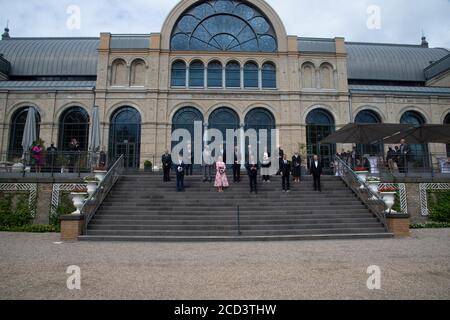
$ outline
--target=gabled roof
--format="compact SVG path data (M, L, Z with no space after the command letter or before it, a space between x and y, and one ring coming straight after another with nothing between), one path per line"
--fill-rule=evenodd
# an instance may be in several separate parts
M12 38L0 41L0 52L11 64L10 76L96 76L97 72L97 66L99 38Z

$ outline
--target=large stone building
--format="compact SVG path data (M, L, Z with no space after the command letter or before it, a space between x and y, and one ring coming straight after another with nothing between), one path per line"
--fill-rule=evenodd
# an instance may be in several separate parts
M287 35L282 20L264 0L233 1L213 0L182 0L169 14L160 32L142 35L119 35L102 33L99 38L13 38L7 29L0 42L0 108L0 149L3 155L11 151L21 155L21 140L28 107L37 109L39 136L49 145L52 141L63 151L71 138L77 138L85 150L89 147L90 123L94 106L100 106L102 142L112 154L130 153L130 166L141 166L146 159L159 161L160 156L171 144L171 131L177 128L193 129L193 120L200 120L209 128L276 128L280 130L280 144L290 154L302 144L307 145L308 154L319 153L323 156L332 155L341 146L319 145L320 140L335 129L352 122L421 123L441 124L450 122L450 51L442 48L430 48L424 37L419 45L365 43L346 42L343 38L326 39L308 38ZM442 154L447 152L445 145L430 145L429 150Z

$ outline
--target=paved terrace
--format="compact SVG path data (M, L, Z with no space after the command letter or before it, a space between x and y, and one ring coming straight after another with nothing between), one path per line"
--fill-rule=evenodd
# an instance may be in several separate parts
M225 243L99 243L84 242L59 244L59 234L28 234L0 233L0 299L7 299L450 299L450 229L413 231L412 237L402 239L340 241ZM78 265L81 269L81 291L71 291L66 288L66 268L71 265ZM368 277L366 270L369 265L379 265L382 271L381 290L368 291L366 283Z

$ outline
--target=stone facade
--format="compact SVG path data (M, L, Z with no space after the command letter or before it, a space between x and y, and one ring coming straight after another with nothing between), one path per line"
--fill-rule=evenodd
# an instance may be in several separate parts
M335 52L321 53L307 53L298 51L297 36L288 36L278 15L262 0L249 1L262 10L272 23L278 38L278 51L273 53L213 52L183 52L170 50L170 38L173 27L180 15L196 1L188 0L180 2L169 15L161 32L148 35L150 47L138 49L111 49L112 34L102 33L100 37L96 85L95 89L75 90L71 89L20 91L0 89L0 150L5 153L8 149L11 119L15 111L24 106L34 106L41 115L40 135L47 145L58 140L59 120L62 113L70 107L77 106L84 108L91 115L94 105L100 106L102 145L108 146L110 120L115 111L126 105L135 108L141 114L141 145L140 164L149 159L160 159L160 155L171 145L172 119L177 110L187 106L194 107L202 112L206 121L211 113L218 108L227 107L236 111L243 125L246 114L254 108L263 107L273 114L280 133L280 142L287 154L292 154L299 144L307 144L305 125L307 114L318 107L327 110L332 114L337 128L352 122L359 111L368 109L378 112L383 122L398 123L404 111L414 110L423 115L427 123L441 124L450 112L450 96L418 96L413 94L359 93L350 94L347 71L347 55L343 37L334 39ZM174 61L184 61L187 65L194 60L199 60L206 64L213 59L225 63L231 60L239 61L242 67L246 61L255 61L261 67L264 62L271 61L276 67L277 88L272 89L217 89L171 88L171 66ZM431 152L445 153L445 145L432 145ZM435 85L450 86L445 79Z

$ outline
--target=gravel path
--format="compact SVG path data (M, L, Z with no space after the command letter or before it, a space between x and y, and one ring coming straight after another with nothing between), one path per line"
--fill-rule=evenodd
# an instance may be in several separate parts
M450 299L450 229L413 231L412 237L404 239L249 243L98 243L93 242L59 243L59 234L40 234L0 233L0 299ZM369 276L366 271L371 264L382 268L381 290L367 290L366 282ZM69 276L66 271L71 264L81 267L81 290L67 290L66 281Z

